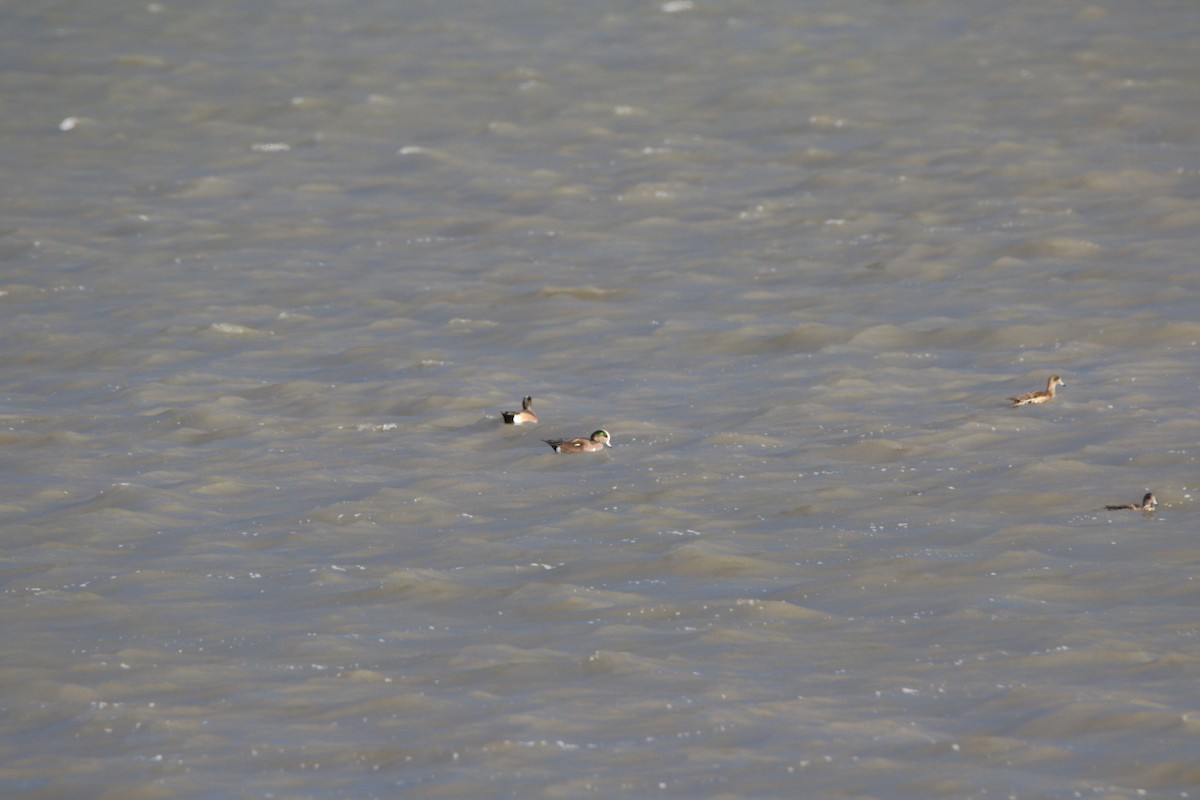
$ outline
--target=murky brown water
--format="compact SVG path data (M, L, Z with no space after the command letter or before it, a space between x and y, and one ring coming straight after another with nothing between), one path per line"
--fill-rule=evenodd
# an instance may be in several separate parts
M0 579L0 795L13 798L598 797L1115 798L1200 796L1200 546L1196 526L1200 312L1200 17L1189 2L872 2L120 3L105 1L0 11L0 198L0 517L6 552ZM540 441L603 428L616 446L600 455L557 456ZM1005 397L1042 387L1053 372L1067 382L1053 404L1011 410ZM541 424L506 428L499 418L533 395ZM1155 490L1158 513L1106 512L1103 505L1135 501Z

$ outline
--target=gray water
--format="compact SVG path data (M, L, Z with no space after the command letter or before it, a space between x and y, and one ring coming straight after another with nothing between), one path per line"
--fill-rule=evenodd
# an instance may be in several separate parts
M1200 543L1196 528L1200 314L1200 14L1191 0L832 0L757 2L160 2L6 3L0 14L0 522L5 550L0 580L0 796L7 798L1200 798ZM604 427L616 446L600 454L557 455L540 441ZM1006 397L1043 387L1053 372L1067 382L1052 404L1011 409ZM533 395L540 425L504 427L499 414ZM1105 511L1154 490L1158 513Z

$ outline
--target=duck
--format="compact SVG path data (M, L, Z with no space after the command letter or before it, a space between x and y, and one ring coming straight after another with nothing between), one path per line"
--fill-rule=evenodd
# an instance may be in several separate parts
M515 425L530 424L539 422L538 417L532 408L532 397L524 396L522 403L522 411L506 411L502 412L504 423Z
M1104 507L1109 511L1121 510L1133 510L1147 512L1154 511L1158 502L1153 492L1147 492L1144 496L1140 505L1132 503L1121 505L1108 505Z
M1054 399L1056 395L1056 387L1066 385L1056 373L1048 379L1046 390L1030 392L1016 397L1007 398L1012 401L1013 406L1021 406L1029 404L1042 404Z
M596 452L612 446L610 442L611 436L606 430L600 429L593 432L589 438L553 439L542 440L558 453L573 453Z

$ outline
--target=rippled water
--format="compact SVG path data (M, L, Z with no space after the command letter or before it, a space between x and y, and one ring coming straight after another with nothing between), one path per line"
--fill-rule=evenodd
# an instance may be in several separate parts
M124 3L101 0L0 11L0 129L4 222L0 237L0 513L6 553L0 577L0 795L13 798L588 797L1124 798L1200 796L1200 543L1197 539L1200 173L1200 19L1189 2L792 2ZM558 456L540 441L606 428L615 446L601 454ZM1054 403L1012 410L1005 398L1042 387L1053 372L1067 382ZM499 417L533 395L540 425L505 427ZM1104 511L1150 490L1161 500L1157 514Z

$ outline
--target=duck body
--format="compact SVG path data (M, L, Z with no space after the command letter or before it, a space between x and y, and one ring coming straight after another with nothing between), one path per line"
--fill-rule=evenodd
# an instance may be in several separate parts
M1148 492L1144 495L1141 505L1132 503L1121 505L1108 505L1104 508L1111 511L1120 510L1133 510L1147 512L1155 511L1158 502L1153 492Z
M542 440L558 453L574 453L597 452L611 446L610 441L610 434L606 431L601 429L594 432L587 438L558 439Z
M1065 386L1059 375L1052 375L1048 380L1046 390L1031 392L1010 398L1014 407L1032 404L1042 404L1054 399L1056 395L1056 388L1059 386Z
M515 425L530 424L537 423L539 420L536 414L532 409L532 397L526 395L522 402L522 410L518 411L506 411L502 412L502 416L505 423Z

